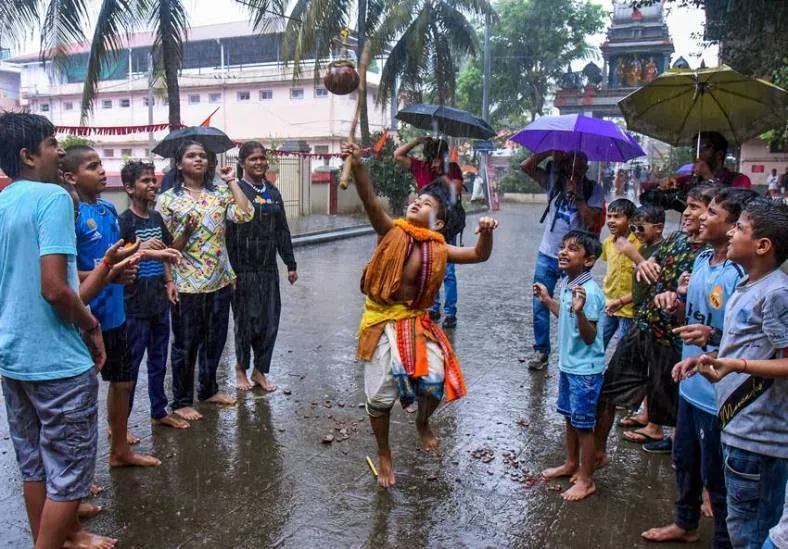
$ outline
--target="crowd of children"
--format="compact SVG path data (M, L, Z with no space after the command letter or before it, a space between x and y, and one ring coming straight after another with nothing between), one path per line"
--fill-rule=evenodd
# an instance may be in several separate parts
M131 450L138 439L127 430L140 365L146 353L151 423L184 430L201 417L194 407L194 369L199 361L197 397L222 406L235 400L219 391L215 375L227 335L230 307L264 288L278 304L277 250L287 264L290 283L298 279L279 193L265 185L264 147L252 141L243 151L244 173L254 181L242 187L229 168L219 172L226 185L213 185L204 148L187 142L177 151L174 186L159 197L153 164L129 161L120 175L131 205L121 216L101 195L107 178L96 151L84 145L60 150L51 123L37 115L7 113L0 115L0 166L14 181L0 196L0 367L11 435L23 478L25 501L36 548L113 548L118 541L89 533L80 527L80 500L91 494L98 434L98 372L106 382L111 466L158 466L158 458ZM618 405L630 411L618 424L634 428L623 436L653 452L672 452L678 494L673 524L643 532L648 541L696 541L705 489L715 518L713 547L787 547L788 535L784 507L788 457L788 278L779 268L788 256L788 207L746 190L699 184L688 191L680 230L664 238L665 211L619 198L607 206L608 235L601 243L596 235L576 228L563 234L557 248L557 268L563 277L556 291L537 281L533 297L558 319L558 411L566 419L566 459L562 465L544 470L544 478L571 478L563 499L577 502L597 492L594 472L608 463L607 443ZM422 187L403 220L392 220L379 204L356 145L347 145L341 154L350 162L360 198L380 241L361 278L366 303L359 332L358 355L363 362L366 406L379 451L378 483L384 488L396 484L388 436L390 411L396 401L418 403L416 426L425 450L439 446L428 420L443 398L454 400L466 394L463 376L450 342L429 313L450 263L484 262L490 257L496 220L480 218L475 247L449 245L442 231L451 221L452 189L440 178ZM278 307L236 317L237 376L251 386L245 374L255 349L253 383L271 391L267 376L279 316ZM273 230L251 251L242 227L257 217L256 226ZM174 397L170 414L164 384L171 329ZM256 251L239 291L232 264ZM608 263L601 288L590 273L599 258ZM261 332L260 317L277 325ZM610 361L606 357L607 346L615 344Z

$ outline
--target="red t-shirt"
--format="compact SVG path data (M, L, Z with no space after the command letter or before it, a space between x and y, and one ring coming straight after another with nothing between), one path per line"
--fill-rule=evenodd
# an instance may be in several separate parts
M430 164L422 160L415 158L411 158L410 172L414 177L416 181L417 189L422 189L443 175L435 173L431 169ZM447 176L449 180L463 180L462 172L460 166L455 162L450 162Z

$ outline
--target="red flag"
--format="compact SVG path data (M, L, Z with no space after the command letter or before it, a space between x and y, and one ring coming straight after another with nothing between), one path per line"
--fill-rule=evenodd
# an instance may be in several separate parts
M200 127L210 127L211 125L211 119L214 114L218 111L220 107L217 107L200 125Z
M453 162L458 163L459 161L459 154L458 147L455 146L451 151L449 157L450 162Z
M380 138L378 139L373 148L375 153L380 153L385 146L388 138L388 129L383 131L383 132Z

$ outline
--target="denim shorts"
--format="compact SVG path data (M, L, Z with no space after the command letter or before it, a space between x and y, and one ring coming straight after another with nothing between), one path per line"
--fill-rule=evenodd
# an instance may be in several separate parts
M46 381L21 381L5 378L2 383L10 432L23 481L28 482L45 482L48 499L56 501L75 501L88 496L94 475L97 447L97 416L98 380L93 367L82 374L69 378Z
M577 429L593 429L595 426L597 407L604 378L603 374L580 375L560 372L559 379L557 411L568 419L573 427Z

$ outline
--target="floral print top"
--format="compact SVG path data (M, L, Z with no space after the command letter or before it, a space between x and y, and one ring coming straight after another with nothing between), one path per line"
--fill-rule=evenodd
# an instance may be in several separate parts
M160 195L157 201L156 210L162 215L164 222L174 241L182 236L189 215L193 213L199 220L197 227L190 235L182 251L183 258L179 265L172 267L174 281L179 293L210 293L221 289L234 282L236 277L228 257L225 238L227 220L237 223L247 223L253 218L254 210L246 212L236 205L229 187L224 184L217 184L212 192L204 188L197 199L184 189L179 192L172 188Z
M684 233L677 231L665 240L654 253L652 257L661 268L659 278L656 284L649 286L645 299L639 310L635 312L635 319L640 329L650 331L662 342L681 348L682 340L671 332L683 324L674 313L664 311L655 305L654 298L657 294L668 291L676 291L679 279L684 271L691 273L697 254L705 248L705 244L692 242L690 238Z

